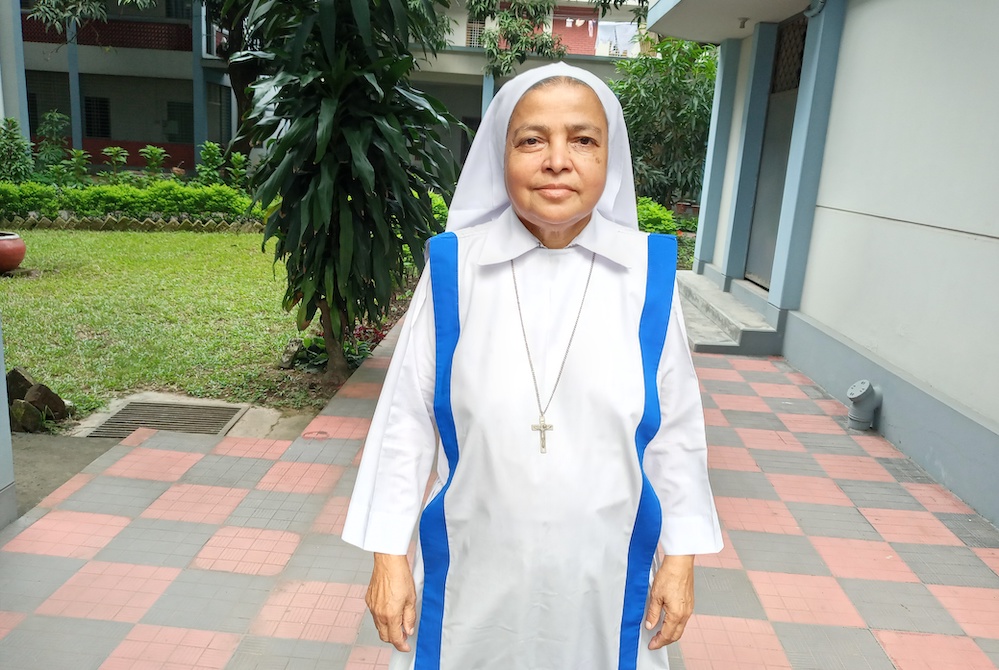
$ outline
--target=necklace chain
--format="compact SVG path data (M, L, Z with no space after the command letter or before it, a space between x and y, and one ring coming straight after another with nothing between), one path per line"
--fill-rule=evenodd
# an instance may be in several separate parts
M576 333L592 276L595 260L595 252L591 256L591 260L583 293L567 346L564 354L550 395L546 404L542 407L540 392L526 332L516 275L514 260L511 259L510 264L520 324L532 378L539 414L539 422L531 427L540 433L541 452L546 454L546 431L554 429L552 425L546 423L545 416L551 404L562 376L569 352Z

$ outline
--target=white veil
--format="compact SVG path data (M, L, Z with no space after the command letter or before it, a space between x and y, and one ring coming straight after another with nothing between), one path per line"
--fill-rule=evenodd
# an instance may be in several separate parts
M510 206L504 178L504 148L509 120L518 101L531 86L547 78L565 76L580 80L594 91L603 105L608 124L608 165L605 189L596 206L596 211L609 221L634 229L638 229L635 191L630 149L623 113L617 97L604 82L588 71L561 63L557 63L533 69L517 76L503 86L491 103L475 137L461 172L449 211L446 230L453 231L493 220Z

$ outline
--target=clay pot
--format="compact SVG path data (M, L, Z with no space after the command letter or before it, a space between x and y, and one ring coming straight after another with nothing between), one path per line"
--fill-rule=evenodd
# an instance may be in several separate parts
M10 232L0 232L0 273L10 272L18 268L25 257L26 253L26 246L24 241L18 234Z

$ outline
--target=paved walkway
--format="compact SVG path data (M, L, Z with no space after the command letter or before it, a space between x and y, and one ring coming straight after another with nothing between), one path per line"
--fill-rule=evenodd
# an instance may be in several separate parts
M278 669L373 670L387 667L388 650L378 640L362 602L371 559L338 539L361 446L394 342L383 344L297 440L283 441L206 437L138 430L0 534L0 669L9 670L163 669ZM673 670L862 670L873 669L980 670L999 663L999 533L879 436L847 433L843 406L781 360L697 355L708 427L711 475L728 546L720 555L698 558L697 611L680 643L670 648Z

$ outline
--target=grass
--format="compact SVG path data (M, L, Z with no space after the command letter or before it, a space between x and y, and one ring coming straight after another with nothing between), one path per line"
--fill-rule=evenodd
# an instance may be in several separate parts
M696 239L691 235L681 235L678 239L678 251L677 268L680 270L688 270L692 269L693 257Z
M289 339L298 335L293 318L279 306L285 289L282 265L272 266L273 246L261 252L261 236L224 233L152 233L64 231L21 231L29 250L22 267L40 271L40 277L0 279L0 306L7 368L22 366L37 380L76 403L84 415L106 404L110 399L140 390L157 390L286 408L322 407L328 398L316 397L304 372L276 370L275 364Z

